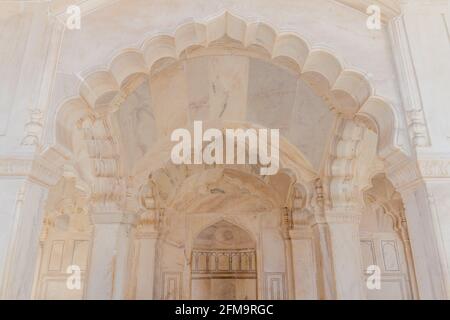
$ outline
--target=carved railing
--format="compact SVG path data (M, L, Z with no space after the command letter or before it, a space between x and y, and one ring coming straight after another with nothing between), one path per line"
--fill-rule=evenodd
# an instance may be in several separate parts
M192 269L192 274L232 274L247 273L256 274L256 253L254 249L237 249L233 250L193 250Z

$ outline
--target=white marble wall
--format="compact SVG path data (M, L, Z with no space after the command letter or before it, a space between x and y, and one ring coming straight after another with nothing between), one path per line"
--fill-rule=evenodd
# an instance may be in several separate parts
M448 105L450 97L449 3L444 0L429 1L421 0L402 2L402 13L380 31L369 30L365 27L367 15L331 0L309 1L243 1L234 0L201 2L195 1L158 2L121 0L112 2L82 15L81 30L64 30L64 13L57 18L47 2L0 3L1 69L4 75L0 80L0 269L1 297L30 299L39 245L39 235L44 215L43 207L50 185L56 184L63 164L70 156L64 149L49 154L47 147L55 142L55 119L58 108L64 100L78 94L78 86L90 71L104 68L121 49L139 46L154 34L171 33L188 20L203 22L226 11L233 13L248 22L263 21L278 30L298 33L312 45L332 51L351 69L363 70L378 94L389 100L396 112L396 138L415 160L410 167L390 167L388 162L385 169L404 200L417 276L419 297L425 299L450 298L450 222L448 218L450 181L450 127L448 119ZM221 91L209 101L211 112L220 114L221 106L227 101L243 108L228 109L230 119L240 118L244 113L267 123L271 103L293 102L301 84L290 81L288 74L277 74L277 79L284 79L281 85L266 75L277 73L253 67L258 63L244 58L230 60L223 58L212 58L209 64L209 79L197 76L204 73L206 65L192 60L191 64L173 66L172 77L155 77L149 85L150 93L158 93L151 102L157 106L154 112L166 120L157 123L157 132L166 133L173 127L184 124L190 107L202 111L205 96L212 93L205 88L209 80ZM110 298L127 297L126 284L130 267L126 261L132 249L129 224L113 221L98 226L94 241L90 270L98 270L99 277L88 279L87 297ZM354 240L357 228L352 224L331 225L331 255L339 253L334 264L341 278L325 280L323 287L336 284L329 292L339 298L363 298L364 294L350 273L359 275L358 262L346 268L346 259L359 255ZM293 262L306 264L293 271L300 276L310 277L314 272L306 267L313 260L308 241L302 238L293 241ZM287 290L301 298L316 298L313 281ZM271 88L281 87L284 91L274 102L269 98L258 98L258 91L269 83ZM284 265L270 265L266 279L279 283L290 278L279 277L287 261L278 261ZM320 167L321 152L303 145L315 170ZM314 120L323 121L324 126L331 126L331 118L316 100L321 111ZM254 81L248 86L241 86L241 82L255 73L261 82ZM114 278L117 290L112 292L111 260L119 276ZM150 290L139 288L135 297L150 297ZM184 71L201 81L197 83L183 79ZM354 241L344 252L339 248L341 241ZM295 127L295 123L289 123L282 117L276 125ZM186 113L175 114L173 107L186 109ZM285 133L295 142L297 131ZM176 274L167 274L168 279L178 279ZM328 137L322 130L322 145ZM142 245L154 246L152 240ZM112 235L116 241L105 241ZM253 103L257 109L247 109ZM290 120L300 120L295 115ZM305 250L304 256L297 253ZM116 238L125 239L119 243Z

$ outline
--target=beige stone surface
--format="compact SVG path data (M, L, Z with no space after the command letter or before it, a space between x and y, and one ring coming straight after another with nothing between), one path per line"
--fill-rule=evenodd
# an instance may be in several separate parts
M287 1L256 0L238 1L55 0L48 2L0 2L0 183L0 297L11 299L448 299L450 295L450 133L448 109L450 90L449 2L445 0L383 1L347 0ZM279 171L273 175L260 175L261 164L174 164L171 160L171 132L182 127L194 134L194 121L203 120L203 129L279 129ZM368 5L380 6L381 30L367 29ZM67 27L67 5L78 5L81 13L79 31ZM375 275L380 286L372 287Z

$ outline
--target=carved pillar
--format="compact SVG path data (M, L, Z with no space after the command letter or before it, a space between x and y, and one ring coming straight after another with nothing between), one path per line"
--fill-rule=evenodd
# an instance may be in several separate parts
M336 295L333 265L329 234L328 225L324 219L317 219L317 221L313 223L312 228L314 243L316 261L317 271L317 278L318 298L328 300L335 299Z
M135 293L136 299L154 299L154 288L156 245L158 237L158 212L154 195L154 187L153 183L149 183L148 188L141 200L146 211L142 214L138 228L136 238L138 256L137 257L136 282L136 289Z
M361 274L362 267L360 246L359 223L363 205L359 204L362 199L357 181L362 142L366 130L353 120L341 118L336 130L334 140L332 144L330 162L327 168L329 180L328 191L329 198L325 206L324 217L328 225L329 244L331 249L331 257L333 266L335 286L335 299L365 299Z
M136 214L120 212L114 212L110 213L92 213L92 219L94 226L94 234L92 242L91 257L89 267L87 283L87 299L122 299L126 298L127 290L127 286L129 282L130 270L130 249L132 242L132 230L136 220Z
M336 298L335 288L334 271L333 266L328 225L324 215L324 207L325 203L323 185L321 180L317 179L315 183L315 197L312 206L313 215L310 219L310 223L312 232L315 251L315 257L317 269L317 282L318 298L330 300Z
M427 199L429 204L431 216L432 218L431 223L437 239L437 243L436 250L437 250L442 270L442 277L441 282L444 290L443 299L450 299L450 217L449 213L450 209L450 175L449 177L440 179L439 180L425 179L425 183L427 192Z
M134 249L135 255L131 290L131 294L135 299L144 300L148 300L155 299L154 293L156 254L156 245L158 240L160 215L161 211L158 206L156 184L155 184L150 176L149 178L137 178L129 187L127 206L136 212L141 212L135 234ZM136 188L139 184L140 188Z
M363 281L361 275L362 266L360 246L359 224L361 215L359 210L352 211L346 210L342 211L336 208L326 213L326 218L328 226L329 237L329 241L331 249L331 256L334 273L336 299L365 299L365 292L363 288Z
M281 208L283 219L282 227L286 261L286 267L287 289L287 299L296 299L295 286L295 278L299 279L299 276L296 276L295 273L296 266L294 264L293 257L294 247L293 243L295 240L291 238L290 233L291 221L288 208Z
M421 181L411 187L400 189L405 207L405 213L408 224L409 233L413 256L420 299L448 299L450 296L450 291L449 282L450 270L448 262L450 257L450 249L448 244L450 240L450 233L447 231L450 224L448 217L448 209L450 205L448 201L450 197L449 187L439 182L423 182Z
M293 272L295 288L293 297L297 300L304 300L308 299L312 300L317 299L317 286L315 265L313 243L311 229L309 226L304 226L290 231L290 234L292 250Z
M49 187L57 182L61 173L54 169L58 166L51 166L43 159L0 159L0 187L2 191L0 195L0 289L0 297L6 299L30 299L32 291L36 263L39 247L39 238L43 223L45 202L47 198Z
M158 232L144 229L139 230L136 237L137 239L137 250L138 252L136 278L136 289L135 298L141 300L151 300L155 298L154 293L155 262L156 245L158 237Z
M445 203L450 198L450 194L446 195L448 188L437 180L435 175L431 180L433 172L424 167L419 159L419 168L415 161L388 168L389 178L401 195L404 205L409 237L415 269L419 299L449 299L449 280L448 257L450 257L450 250L446 248L450 236L446 231L450 222L447 218L448 208ZM434 194L441 194L438 201L440 209L433 204ZM435 182L436 190L432 189Z
M130 256L131 252L133 228L137 219L136 214L129 212L137 212L127 207L127 181L121 176L120 167L120 154L117 141L116 141L109 115L105 114L99 117L92 117L84 118L80 124L84 137L92 170L91 176L92 192L91 196L92 206L92 218L94 225L94 231L86 294L88 299L123 299L127 297L130 278L131 261Z
M420 201L428 204L428 211L426 211L430 218L429 223L435 235L436 243L435 249L437 258L439 257L441 273L437 273L435 277L442 285L443 295L439 298L450 299L450 217L449 213L450 209L450 157L437 154L439 155L431 155L423 156L418 160L420 172L422 176L423 182L420 187L422 190Z
M402 219L401 223L400 236L402 241L404 245L404 249L406 261L408 269L408 274L410 281L411 288L413 299L419 299L419 294L417 284L416 273L415 268L415 264L413 256L409 234L407 226L407 222L403 211L401 218Z
M313 299L318 299L318 281L316 263L317 265L317 258L314 250L315 246L312 229L310 225L310 212L305 208L307 200L306 191L303 186L296 184L294 188L292 208L292 213L289 222L289 233L291 252L288 253L293 256L291 259L294 288L292 297L298 300Z
M440 239L436 234L435 226L433 223L433 214L430 209L427 198L427 192L424 185L417 185L414 189L404 190L400 190L405 206L405 213L408 224L411 246L413 254L417 283L419 291L419 297L422 299L441 299L445 297L445 283L444 278L445 276L443 262L438 247Z

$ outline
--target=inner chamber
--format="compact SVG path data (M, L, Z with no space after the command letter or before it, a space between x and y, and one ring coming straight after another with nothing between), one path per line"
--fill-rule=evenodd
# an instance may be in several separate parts
M232 224L225 221L221 221L203 230L197 237L194 242L194 247L192 255L192 299L208 299L217 300L221 299L230 300L234 299L253 300L257 298L257 283L256 252L255 243L247 232L240 228Z

